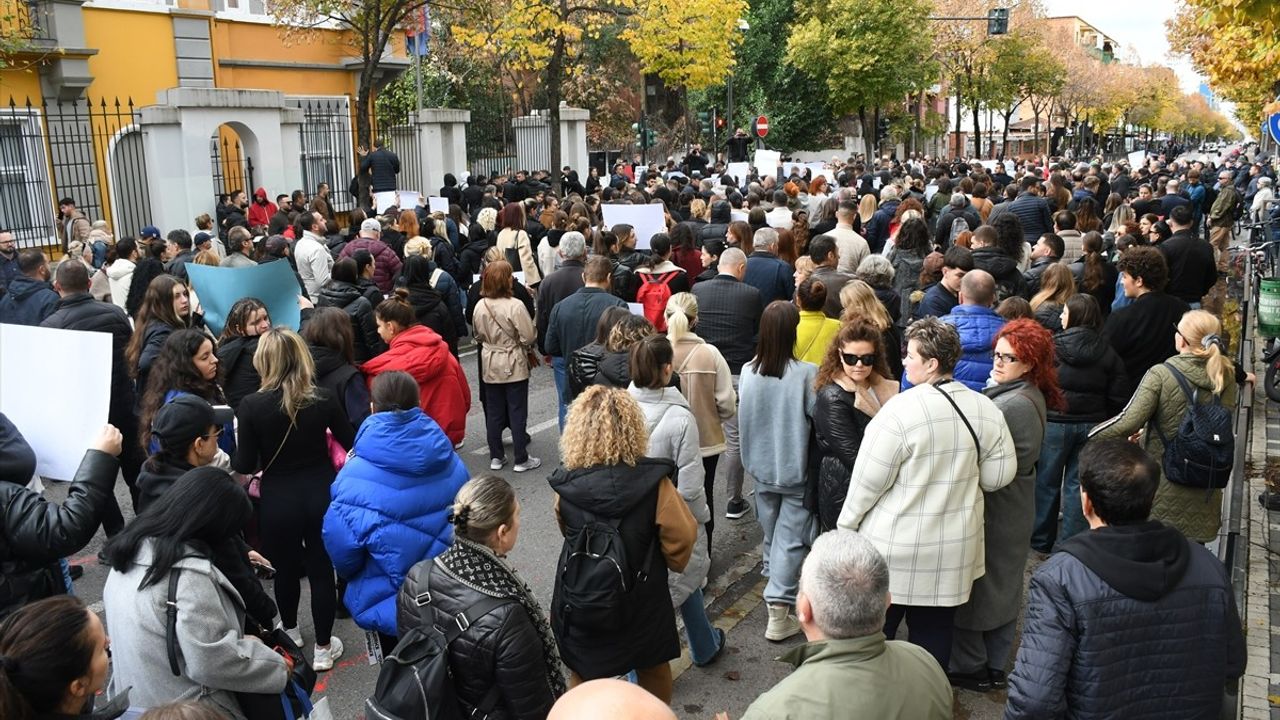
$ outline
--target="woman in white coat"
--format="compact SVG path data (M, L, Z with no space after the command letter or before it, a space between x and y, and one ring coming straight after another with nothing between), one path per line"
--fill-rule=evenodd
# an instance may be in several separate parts
M105 267L109 284L111 301L122 309L126 308L130 286L139 255L136 239L127 236L115 244L109 250Z
M836 526L861 533L875 545L889 564L892 601L886 617L885 636L892 640L904 618L910 630L910 641L928 650L944 669L949 667L956 608L968 601L974 580L985 573L983 492L994 492L1012 483L1017 469L1017 453L1003 414L990 399L954 380L951 376L962 349L956 328L934 317L914 321L907 329L908 353L903 365L912 387L896 396L868 424L853 468L851 484Z
M693 664L699 667L709 665L719 657L727 645L724 631L712 626L705 610L702 587L710 567L709 549L705 528L710 516L703 483L703 470L697 422L680 390L671 386L674 353L670 342L662 335L651 335L636 342L630 350L629 366L632 382L628 390L643 412L649 437L647 456L672 460L678 467L678 490L698 524L698 537L688 564L683 573L669 573L669 588L674 606L679 608L684 624Z

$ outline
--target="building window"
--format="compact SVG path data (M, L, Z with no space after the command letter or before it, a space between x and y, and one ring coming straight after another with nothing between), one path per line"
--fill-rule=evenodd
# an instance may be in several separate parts
M301 168L304 185L308 194L314 194L321 182L329 185L332 209L336 211L349 211L355 207L354 199L348 191L349 182L354 174L353 137L349 98L343 97L309 97L289 96L288 103L303 110L304 121L300 128Z
M35 247L56 244L55 224L56 220L49 180L49 170L41 121L37 109L11 109L0 111L0 230L12 231L19 247Z

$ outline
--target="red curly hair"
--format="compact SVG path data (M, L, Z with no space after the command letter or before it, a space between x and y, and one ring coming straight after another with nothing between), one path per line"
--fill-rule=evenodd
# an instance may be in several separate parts
M1059 385L1052 334L1035 320L1021 318L1006 323L996 336L995 343L1004 338L1012 347L1014 355L1030 366L1025 376L1029 382L1037 387L1043 395L1047 406L1051 409L1061 411L1066 409L1066 402Z

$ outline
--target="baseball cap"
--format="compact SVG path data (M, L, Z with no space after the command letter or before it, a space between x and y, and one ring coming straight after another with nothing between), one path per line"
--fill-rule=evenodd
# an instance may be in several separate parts
M211 240L213 236L209 232L201 231L195 234L193 238L193 244L198 245Z
M157 227L149 225L142 228L139 233L140 237L144 239L152 239L161 237L161 232Z
M380 233L382 229L381 223L375 218L368 218L363 220L360 226L360 232L373 232Z
M209 427L224 425L233 421L234 413L230 407L224 406L214 407L200 397L189 394L181 394L162 406L157 412L151 423L151 432L159 441L162 447L174 449L186 448L196 439L206 434Z

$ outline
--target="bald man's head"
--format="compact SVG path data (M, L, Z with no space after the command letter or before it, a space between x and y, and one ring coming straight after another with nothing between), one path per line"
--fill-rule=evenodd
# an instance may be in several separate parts
M658 698L636 685L616 679L599 679L584 683L570 690L557 701L548 716L548 720L677 720L674 712Z
M985 270L975 269L966 273L961 281L960 298L964 304L986 307L991 307L995 299L995 282L993 276Z

